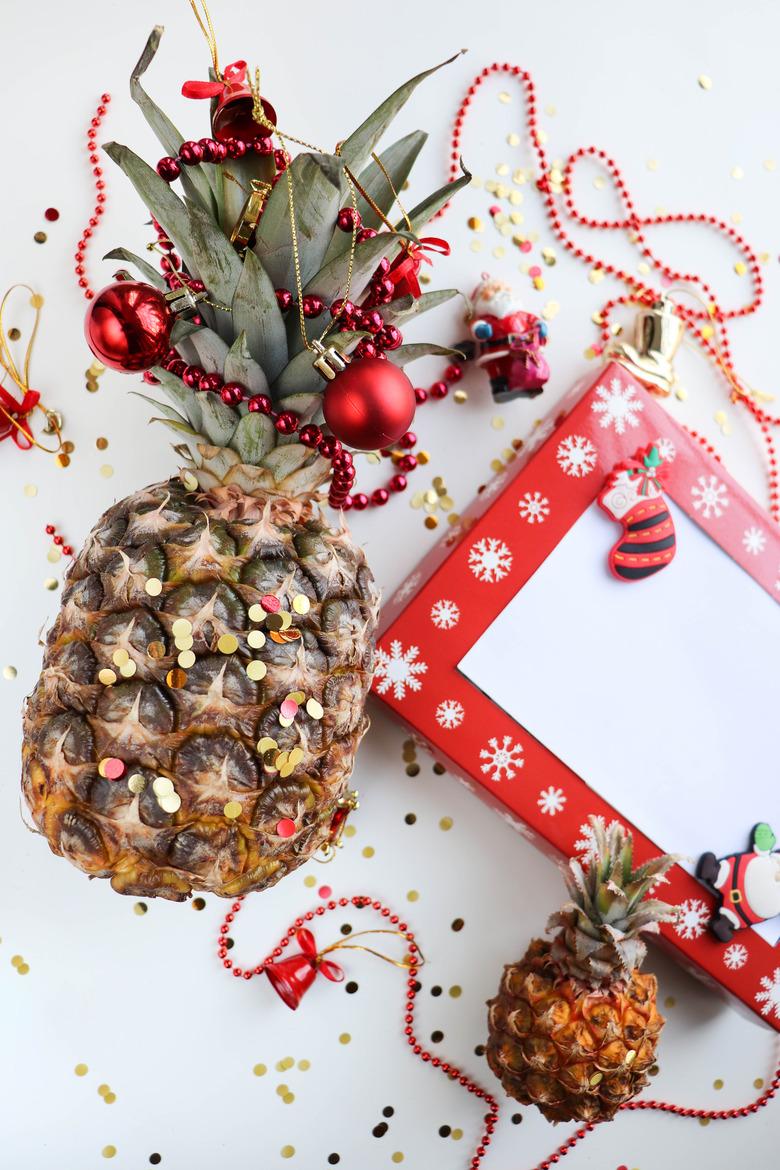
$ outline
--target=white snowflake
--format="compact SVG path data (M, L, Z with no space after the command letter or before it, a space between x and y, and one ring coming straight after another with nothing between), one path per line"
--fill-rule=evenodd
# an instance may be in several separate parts
M659 437L654 441L659 454L664 462L670 463L676 458L676 447L672 440L666 437Z
M726 948L723 954L723 960L726 967L730 970L739 970L746 964L748 957L748 951L746 947L739 943L733 943Z
M768 1016L773 1012L776 1017L780 1018L780 966L774 969L772 977L765 976L761 978L760 985L763 990L756 992L755 1000L763 1005L761 1009L762 1015Z
M460 726L463 721L465 712L463 706L459 701L452 699L448 699L440 703L436 709L435 717L440 726L445 729L454 729Z
M697 485L692 486L693 506L696 511L700 511L705 519L720 518L729 503L729 499L726 487L714 475L702 476L698 477Z
M512 553L505 543L498 538L490 537L485 537L474 543L469 552L469 566L472 572L479 581L490 583L500 581L509 573L512 563Z
M596 849L595 836L593 827L588 821L580 825L579 830L582 836L574 841L574 850L582 864L586 867L596 858ZM608 835L615 826L621 823L614 819L605 826Z
M644 403L635 398L636 391L633 386L623 386L618 378L612 378L608 388L600 384L595 390L599 402L593 402L591 408L593 412L601 416L599 420L601 428L613 427L618 436L624 434L627 426L635 428L639 425L638 414L644 410Z
M406 687L415 692L420 690L422 684L416 676L426 673L428 668L426 662L418 661L419 648L413 644L405 652L400 641L395 639L390 645L390 653L378 647L376 653L375 688L378 694L385 694L392 686L393 696L400 701L406 697Z
M491 780L498 782L504 778L510 780L515 777L515 769L524 767L523 748L519 743L513 743L511 736L504 735L500 745L497 737L490 737L487 747L480 749L479 757L486 762L481 765L482 773L488 775Z
M566 475L577 478L583 478L594 470L597 459L595 447L584 435L570 435L561 441L557 449L557 460L560 467Z
M413 572L399 588L395 595L395 600L400 601L404 601L415 592L421 580L421 572Z
M441 599L434 603L430 613L431 621L437 629L444 630L448 630L453 628L457 625L460 618L460 610L458 606L455 602L448 599Z
M757 556L765 550L767 537L763 530L756 526L751 526L744 531L742 543L747 552Z
M518 502L519 516L530 524L536 523L541 524L550 513L549 500L536 491L532 493L526 492Z
M676 933L683 939L697 939L703 935L711 913L705 903L698 899L687 899L678 905L678 917L674 925Z
M551 786L540 791L537 803L542 813L553 816L562 811L567 799L562 789Z

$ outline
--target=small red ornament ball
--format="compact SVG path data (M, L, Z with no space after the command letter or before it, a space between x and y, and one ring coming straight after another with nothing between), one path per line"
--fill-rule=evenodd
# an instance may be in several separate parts
M148 284L134 281L120 281L103 289L89 304L85 320L85 336L92 353L107 367L126 372L140 372L162 362L168 350L173 317L162 292Z
M327 385L323 401L323 412L330 430L344 444L358 450L375 450L391 446L408 430L415 414L416 402L413 386L402 370L388 361L373 356L354 360Z

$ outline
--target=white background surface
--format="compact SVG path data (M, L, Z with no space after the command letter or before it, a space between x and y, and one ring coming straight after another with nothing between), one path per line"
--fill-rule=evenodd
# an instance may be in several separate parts
M26 279L48 298L33 377L49 402L62 408L76 452L67 472L43 457L0 445L3 546L1 661L19 668L16 682L0 681L0 1140L4 1161L20 1170L97 1168L108 1142L119 1150L112 1166L137 1169L159 1150L164 1170L208 1170L217 1165L317 1170L335 1150L345 1170L382 1170L400 1150L410 1170L466 1166L479 1115L475 1102L408 1054L400 1039L401 981L397 971L355 954L346 965L361 989L353 996L323 983L292 1016L265 986L237 984L217 968L212 941L223 908L210 898L206 909L153 904L144 918L103 884L90 884L21 827L18 798L19 710L39 668L38 630L56 611L42 527L51 519L77 544L112 500L170 473L167 434L146 426L144 408L119 375L106 375L96 396L83 390L82 304L71 274L72 252L90 205L91 189L82 144L93 106L104 88L116 95L104 131L155 161L160 152L127 95L126 78L154 22L169 26L148 86L175 121L197 138L205 129L200 108L176 96L183 79L206 76L207 54L184 2L137 0L132 4L3 3L3 285ZM537 81L552 158L592 141L619 157L642 207L692 208L744 216L745 233L767 253L768 307L734 331L738 364L753 383L773 390L776 367L778 181L762 161L780 157L776 56L780 16L770 3L657 3L648 11L610 3L406 3L378 10L300 0L289 5L214 4L222 58L257 61L284 126L330 147L405 77L467 45L471 54L428 83L396 125L397 136L420 124L432 131L412 196L442 181L451 112L473 72L500 56L531 68ZM335 866L315 872L338 893L366 890L405 908L407 890L420 892L408 915L431 962L425 983L444 986L442 998L420 995L419 1034L443 1030L442 1052L487 1082L490 1074L473 1050L485 1035L485 999L495 991L502 962L519 956L562 896L556 869L449 777L435 777L425 756L416 780L403 773L401 730L377 708L355 778L364 798L355 835ZM433 460L411 480L416 491L441 474L460 509L489 475L489 463L586 369L582 353L595 337L590 315L613 290L567 259L545 272L546 292L532 294L517 251L486 229L481 254L472 254L466 217L486 215L491 198L478 188L465 193L445 224L455 255L436 266L436 283L472 287L483 267L519 282L532 309L559 300L549 353L554 376L543 403L507 405L503 432L490 428L495 411L479 378L469 380L469 404L440 403L421 411L416 427ZM653 1094L696 1106L742 1104L773 1065L774 1038L652 951L664 998L673 997ZM694 1165L725 1168L746 1155L761 1170L774 1164L779 1113L771 1108L746 1121L709 1126L655 1115L622 1117L568 1156L572 1167L681 1170ZM680 359L690 398L671 409L716 440L733 472L758 493L763 481L753 441L726 401L725 389L697 354ZM405 499L354 523L385 590L394 589L434 539ZM489 179L496 164L530 165L527 149L507 147L506 134L521 131L519 95L500 105L500 81L480 99L462 149L475 174ZM236 931L238 960L262 956L293 915L317 900L300 873L248 906ZM528 1109L516 1127L508 1105L485 1168L515 1170L533 1166L565 1136ZM677 228L659 243L683 264L706 268L725 300L742 298L747 286L732 273L735 255L703 233ZM122 177L109 173L109 212L89 259L94 283L102 283L96 258L118 242L142 250L145 214ZM440 341L455 341L462 327L448 306L426 331ZM524 187L526 224L551 244L536 196ZM582 203L609 214L609 200L582 175ZM274 1072L277 1059L311 1059L311 1071ZM396 1109L385 1137L370 1134L388 1103ZM733 434L721 437L712 413L726 409ZM460 1143L437 1136L442 1124L464 1129ZM95 1090L108 1082L118 1099L107 1107ZM273 1090L282 1081L297 1095L289 1106ZM9 962L22 953L31 971L21 978ZM415 374L422 384L438 375L435 361ZM49 204L63 211L55 226L42 221ZM709 94L696 85L700 72L714 78ZM257 1061L272 1070L261 1080L251 1074ZM50 234L42 248L31 239L38 228ZM279 1156L286 1143L298 1151L290 1163ZM72 1075L80 1060L90 1065L87 1078ZM23 496L23 483L38 484L37 498ZM110 438L108 452L94 449L99 434ZM437 827L445 814L455 822L448 834Z

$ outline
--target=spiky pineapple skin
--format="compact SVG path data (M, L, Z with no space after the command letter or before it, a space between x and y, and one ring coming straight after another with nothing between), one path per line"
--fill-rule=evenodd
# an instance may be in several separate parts
M550 956L551 943L536 938L521 961L505 966L497 996L489 1002L487 1061L508 1095L523 1104L536 1104L548 1120L590 1122L607 1120L648 1083L648 1070L654 1064L658 1039L664 1020L656 1008L657 986L656 976L633 971L630 978L597 989L561 972Z
M61 610L49 634L41 674L24 716L23 790L34 821L53 849L92 876L109 878L114 889L128 895L185 900L195 889L229 897L267 888L308 859L329 837L330 824L352 769L357 746L367 726L364 705L371 680L378 595L363 554L343 527L330 527L312 496L292 498L260 490L248 497L235 488L211 494L187 490L178 476L120 500L100 518L69 570ZM275 594L288 611L296 594L310 598L309 613L293 618L303 637L282 645L268 638L262 651L247 647L248 609L265 594ZM165 683L178 655L171 629L177 616L192 621L196 661L180 690ZM265 773L255 745L262 735L275 739L281 750L304 749L303 761L287 779ZM279 705L289 692L299 690L321 702L325 716L317 722L301 708L290 728L279 725ZM115 669L113 653L125 647L137 668L134 676L105 687L97 678L101 668ZM156 775L172 778L183 803L176 814L163 812L151 787ZM118 782L100 777L100 760L112 755L126 762L126 773ZM240 649L230 656L219 653L215 644L222 633L236 634ZM244 668L256 656L269 667L263 681L251 682ZM143 792L134 796L125 781L138 772L148 781ZM275 831L280 818L293 818L297 831L287 839ZM144 583L154 576L164 582L160 596L149 596ZM242 804L241 816L232 821L222 811L229 800ZM166 656L152 659L145 648L153 641L163 641Z

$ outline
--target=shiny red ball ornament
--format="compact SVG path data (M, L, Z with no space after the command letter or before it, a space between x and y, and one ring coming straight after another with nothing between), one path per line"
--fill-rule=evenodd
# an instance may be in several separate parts
M402 370L390 362L374 357L366 357L352 362L327 385L323 399L323 410L326 422L333 434L347 446L360 450L375 450L392 445L408 430L414 417L416 404L413 386Z
M132 281L119 281L106 287L90 302L85 319L85 335L90 351L107 367L126 372L141 372L163 362L169 348L171 330L174 318L162 292L147 283Z

